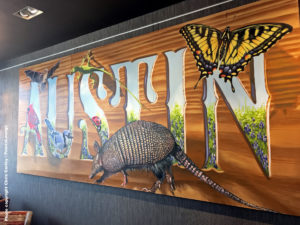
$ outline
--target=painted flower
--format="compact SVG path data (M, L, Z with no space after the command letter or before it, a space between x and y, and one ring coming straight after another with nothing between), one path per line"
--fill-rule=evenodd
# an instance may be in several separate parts
M211 130L209 128L208 133L209 137L211 137Z
M260 129L263 129L265 126L264 122L262 121L260 121L259 126Z
M267 142L267 136L265 134L262 139L264 141L262 142Z
M184 140L182 139L180 139L179 144L183 149L184 146Z
M258 144L257 141L254 141L254 143L252 145L255 150L258 148ZM260 150L259 148L258 152Z
M261 132L260 131L257 135L257 139L261 140L262 138Z
M247 134L249 134L251 130L249 126L249 124L246 124L244 128L244 132Z

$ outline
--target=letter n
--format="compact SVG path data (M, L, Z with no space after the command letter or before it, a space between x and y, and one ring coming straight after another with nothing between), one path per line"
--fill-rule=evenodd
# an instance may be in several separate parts
M258 162L266 175L269 177L271 176L270 167L271 158L270 149L269 126L269 102L270 97L267 91L265 78L264 63L264 54L253 58L250 74L251 92L251 97L248 95L246 90L237 76L233 78L232 83L235 88L235 92L232 92L231 85L227 82L226 84L223 79L219 78L219 72L214 71L213 75L205 80L203 90L204 117L206 144L206 158L203 169L209 170L214 169L218 171L222 171L218 163L218 140L217 136L218 132L216 108L218 103L218 97L216 93L216 87L218 87L221 92L228 107L236 120L239 127L256 157ZM238 150L238 146L231 145Z

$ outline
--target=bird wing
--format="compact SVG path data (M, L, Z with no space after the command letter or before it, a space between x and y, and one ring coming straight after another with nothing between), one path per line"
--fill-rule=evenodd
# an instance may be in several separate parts
M30 70L26 70L25 73L27 77L31 78L31 81L39 83L41 82L43 77L43 73L35 71Z
M29 122L33 125L37 126L39 123L39 119L35 111L33 109L29 111L28 116L28 122Z
M51 77L57 68L59 67L60 61L59 61L48 71L47 78L47 79Z
M61 150L62 150L65 144L64 141L63 135L60 133L56 131L53 133L53 135L54 143L55 147Z

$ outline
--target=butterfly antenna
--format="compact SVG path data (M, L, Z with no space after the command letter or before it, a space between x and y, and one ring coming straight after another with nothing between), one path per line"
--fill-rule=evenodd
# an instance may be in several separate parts
M232 80L230 80L231 87L233 94L235 91L235 89L232 83Z
M200 76L197 82L194 87L194 89L196 89L198 84L201 79L201 76Z

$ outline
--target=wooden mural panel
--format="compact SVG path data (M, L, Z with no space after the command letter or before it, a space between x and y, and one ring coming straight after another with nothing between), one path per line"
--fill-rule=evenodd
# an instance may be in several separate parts
M300 181L299 177L300 165L300 71L299 50L300 38L298 0L285 0L275 1L267 0L257 2L129 39L24 68L20 70L19 96L18 172L94 184L96 180L102 185L154 192L160 194L273 211L300 216ZM195 86L200 75L204 78ZM231 33L224 28L230 26ZM245 27L254 24L260 25Z

